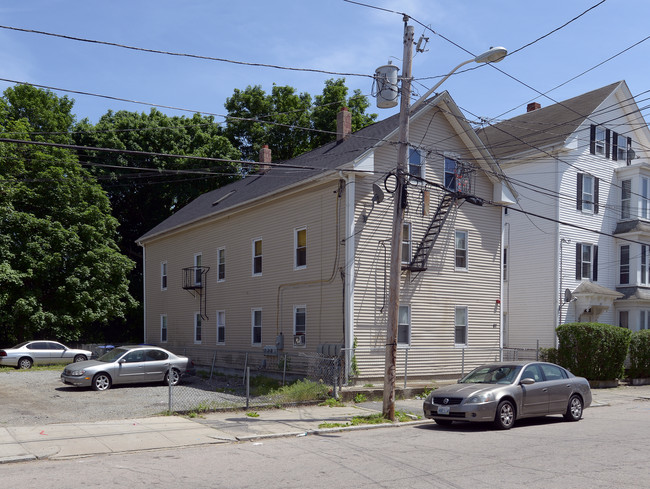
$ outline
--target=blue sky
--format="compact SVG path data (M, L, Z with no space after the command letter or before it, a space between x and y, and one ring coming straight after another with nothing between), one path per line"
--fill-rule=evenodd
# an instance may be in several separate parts
M27 0L0 4L0 25L48 32L151 49L273 65L369 75L389 60L401 67L403 24L401 15L337 0L134 0L97 1ZM224 102L234 89L258 84L269 92L273 83L290 86L313 95L321 93L324 81L337 75L265 68L140 52L0 28L0 78L153 103L213 114L225 114ZM442 85L471 119L515 116L525 111L525 104L534 98L544 106L554 103L541 95L650 36L650 3L646 0L607 0L570 24L492 67L488 66L455 75ZM501 0L365 0L369 4L411 15L416 39L422 34L429 37L428 51L417 55L413 63L414 89L422 93L455 66L492 46L503 45L511 52L551 32L593 6L601 0L543 1ZM650 89L650 39L547 94L557 102L624 78L635 96ZM68 94L77 101L73 110L79 120L86 117L95 122L108 110L150 111L146 106L82 95ZM347 85L370 95L373 80L364 76L346 76ZM375 109L371 109L384 119L396 110ZM0 81L0 91L13 84ZM190 113L163 109L168 114Z

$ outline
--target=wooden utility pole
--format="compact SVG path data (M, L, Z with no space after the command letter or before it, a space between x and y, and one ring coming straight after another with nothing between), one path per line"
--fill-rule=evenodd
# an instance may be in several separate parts
M385 361L384 391L383 396L383 416L391 421L395 420L395 395L398 323L401 277L401 254L404 211L406 204L406 179L408 154L412 59L414 36L414 27L408 25L409 16L404 15L404 42L399 124L399 136L398 155L396 175L396 189L394 195L394 216L391 243L391 250L389 284L388 322L387 327Z

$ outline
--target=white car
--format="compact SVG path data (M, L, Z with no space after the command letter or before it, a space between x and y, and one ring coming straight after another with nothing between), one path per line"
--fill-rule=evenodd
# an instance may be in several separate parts
M20 343L12 348L0 350L0 366L10 366L22 369L29 369L34 365L57 364L66 364L88 360L92 356L92 352L86 350L76 349L72 349L58 342L52 341L39 340Z

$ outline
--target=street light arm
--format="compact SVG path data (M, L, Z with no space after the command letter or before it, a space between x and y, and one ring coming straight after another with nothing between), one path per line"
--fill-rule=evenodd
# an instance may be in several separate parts
M418 107L439 87L454 73L460 68L465 65L475 61L475 57L471 59L463 62L457 66L446 75L435 85L430 89L419 99L411 106L410 111L412 112Z

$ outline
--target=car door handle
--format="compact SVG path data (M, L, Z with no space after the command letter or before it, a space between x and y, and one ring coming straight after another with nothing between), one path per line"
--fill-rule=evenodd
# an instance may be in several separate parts
M547 388L543 388L542 390L543 392L547 392L549 390Z

